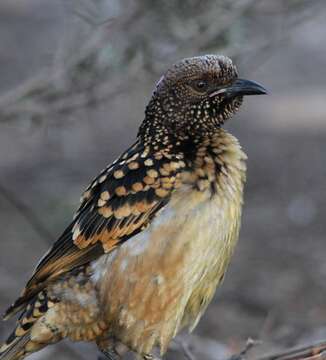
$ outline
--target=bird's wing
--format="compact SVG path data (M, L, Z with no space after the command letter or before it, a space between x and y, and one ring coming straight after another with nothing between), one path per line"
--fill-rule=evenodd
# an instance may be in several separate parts
M5 315L6 318L20 310L30 299L51 281L64 273L98 258L105 252L108 252L144 229L150 222L160 209L166 205L172 192L180 183L180 174L185 165L181 158L177 156L172 157L167 151L158 151L153 154L147 148L137 142L110 166L105 169L92 182L83 194L80 206L71 224L40 261L21 296L7 311Z

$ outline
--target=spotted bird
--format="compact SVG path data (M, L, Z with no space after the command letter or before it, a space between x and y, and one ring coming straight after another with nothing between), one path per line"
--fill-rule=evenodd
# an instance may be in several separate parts
M246 156L235 137L223 129L223 125L239 108L245 95L265 94L266 90L255 82L238 78L237 70L230 59L224 56L206 55L182 60L171 67L158 82L147 107L134 144L94 179L82 195L81 204L69 226L41 259L21 295L5 313L5 319L20 312L15 328L0 350L0 360L18 360L46 346L67 338L73 341L95 341L102 352L110 359L119 359L125 350L131 350L145 359L152 358L154 349L159 349L161 356L165 353L169 343L182 329L195 327L223 278L238 238L246 172Z

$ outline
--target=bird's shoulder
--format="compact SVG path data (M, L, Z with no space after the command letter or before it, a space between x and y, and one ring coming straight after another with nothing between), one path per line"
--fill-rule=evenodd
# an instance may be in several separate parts
M72 230L72 239L75 245L81 249L98 242L102 244L104 251L109 251L121 241L136 231L140 231L157 211L168 202L171 194L181 183L181 173L186 166L181 154L173 154L166 150L152 151L150 147L137 142L109 166L102 171L91 183L81 197L81 205L76 213Z

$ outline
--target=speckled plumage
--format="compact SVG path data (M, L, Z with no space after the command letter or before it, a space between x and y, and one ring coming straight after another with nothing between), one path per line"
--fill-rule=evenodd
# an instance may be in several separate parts
M194 328L214 294L225 273L238 237L241 214L246 157L236 139L220 127L241 105L243 95L264 93L264 89L254 83L237 79L237 71L229 58L210 55L183 60L170 68L158 83L148 106L135 143L114 162L100 173L85 191L81 199L81 204L71 224L39 263L21 296L6 312L6 318L22 310L15 330L0 350L0 360L18 360L48 344L67 338L73 340L96 341L102 351L114 351L119 343L143 356L150 354L157 345L164 354L171 339L184 327Z

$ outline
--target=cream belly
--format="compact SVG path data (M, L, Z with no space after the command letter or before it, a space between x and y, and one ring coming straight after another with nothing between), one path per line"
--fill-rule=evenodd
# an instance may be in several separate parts
M222 198L217 194L213 195L209 190L198 191L186 185L174 193L169 203L158 215L147 229L130 239L112 253L104 255L93 264L93 280L99 288L100 300L104 309L104 316L109 328L109 334L121 341L132 349L140 353L149 353L153 346L159 345L163 354L171 340L183 326L194 327L213 295L216 287L223 276L231 256L238 237L242 200L242 183L239 189L233 188L229 195ZM110 334L110 328L115 330Z

